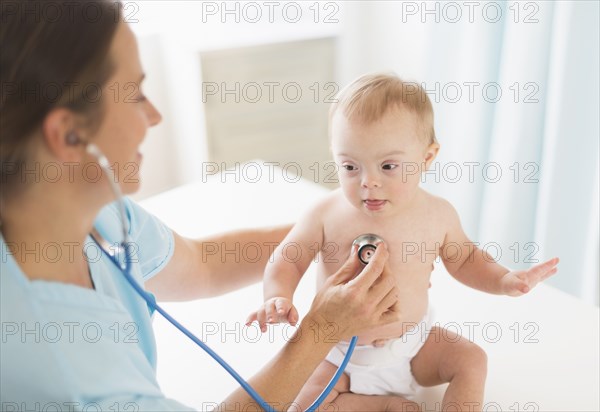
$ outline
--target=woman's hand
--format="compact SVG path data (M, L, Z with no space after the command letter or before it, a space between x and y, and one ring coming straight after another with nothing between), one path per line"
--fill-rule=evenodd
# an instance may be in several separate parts
M321 329L327 329L329 337L339 340L346 339L372 327L394 322L400 319L397 288L387 265L389 254L385 244L380 244L368 264L358 273L362 265L359 260L356 252L358 248L353 248L351 256L337 272L329 277L313 301L311 308L305 319L317 323Z
M399 320L398 293L394 280L387 266L388 253L385 245L380 244L369 262L361 271L361 264L357 256L357 247L353 248L351 256L339 271L329 277L314 299L310 310L300 323L298 330L269 363L250 380L250 384L270 403L282 405L288 405L295 399L301 388L334 345L340 340L349 338L371 327L385 324ZM229 408L241 406L259 410L243 389L239 388L223 402ZM326 339L315 338L314 336L326 336Z

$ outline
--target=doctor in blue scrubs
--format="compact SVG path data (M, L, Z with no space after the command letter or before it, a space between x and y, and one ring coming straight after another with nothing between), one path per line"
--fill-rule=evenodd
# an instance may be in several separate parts
M143 73L135 36L122 17L121 5L110 1L2 2L0 20L0 154L1 178L0 205L1 289L0 406L2 411L19 410L190 410L184 405L164 396L156 380L156 347L151 323L152 313L90 237L93 228L112 244L122 240L121 225L113 191L95 159L86 152L86 144L92 142L104 152L114 169L121 190L128 195L138 190L139 148L149 128L161 122L161 116L142 90ZM295 335L249 382L267 401L281 406L289 403L338 339L346 339L373 325L397 321L397 293L386 267L387 250L381 246L369 265L362 270L355 253L318 294ZM266 247L259 262L223 262L217 257L201 259L202 241L183 238L126 196L125 207L130 239L136 245L132 274L158 300L188 300L218 295L260 281L268 255ZM268 244L281 241L290 227L223 234L207 241ZM223 401L222 407L246 410L253 400L240 388ZM327 327L332 321L338 325L334 339L315 342L313 330Z

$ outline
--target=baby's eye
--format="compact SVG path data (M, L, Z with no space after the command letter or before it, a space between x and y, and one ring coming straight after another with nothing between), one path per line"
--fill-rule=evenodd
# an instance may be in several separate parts
M349 164L345 164L341 167L347 171L354 171L358 169L353 165Z
M390 170L394 169L399 166L396 164L385 164L381 167L385 170Z

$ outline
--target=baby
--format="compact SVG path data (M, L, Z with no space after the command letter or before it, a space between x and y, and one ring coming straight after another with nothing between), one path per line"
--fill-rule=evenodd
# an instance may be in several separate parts
M367 75L361 77L342 90L330 112L331 149L339 171L340 187L321 201L297 223L280 246L266 269L264 281L264 304L247 319L248 324L257 319L263 332L267 323L288 322L296 325L298 314L291 300L302 275L319 252L317 276L319 286L346 261L354 239L361 234L374 233L385 241L389 254L387 268L395 277L399 294L399 309L403 319L398 323L374 328L361 336L343 376L323 404L331 403L340 410L407 410L418 386L431 386L449 382L443 401L442 411L454 405L453 410L478 410L482 408L487 361L483 349L450 331L430 326L428 294L429 282L435 259L439 256L450 274L464 284L489 293L518 296L528 292L539 282L556 273L556 258L525 271L509 271L472 244L463 231L457 213L450 203L419 188L420 176L433 162L440 148L434 133L432 104L419 84L405 82L393 75ZM317 369L294 402L303 410L318 396L343 359L349 342L340 342ZM301 259L288 259L283 253L283 246L291 242L301 248Z

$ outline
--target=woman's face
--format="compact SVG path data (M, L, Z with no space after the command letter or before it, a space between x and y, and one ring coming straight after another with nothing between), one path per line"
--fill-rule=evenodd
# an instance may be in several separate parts
M161 119L161 115L149 100L144 96L141 86L144 75L139 56L137 42L134 34L126 23L121 22L113 39L110 52L115 66L115 72L102 91L106 112L102 123L97 133L86 140L95 143L108 159L115 176L115 180L119 182L123 193L132 193L138 190L140 185L139 170L142 159L139 148L146 135L147 129L159 123ZM107 184L103 180L97 184Z

